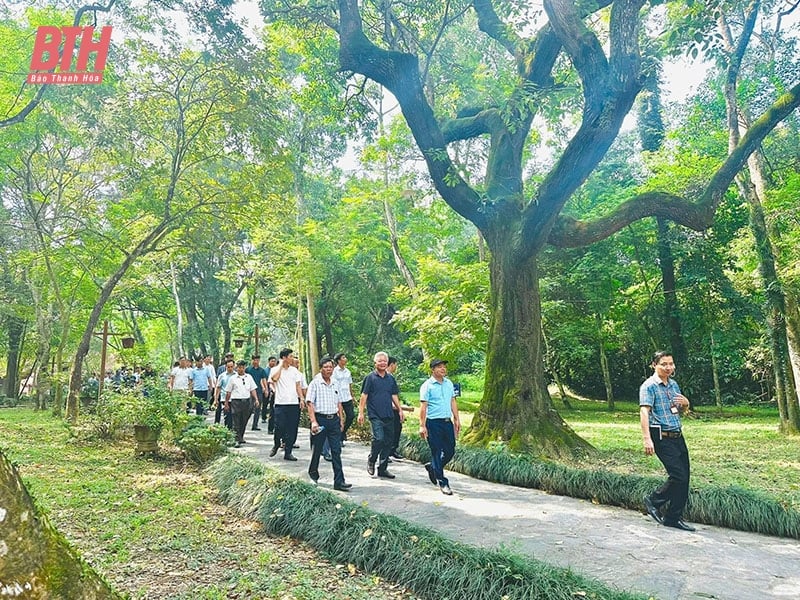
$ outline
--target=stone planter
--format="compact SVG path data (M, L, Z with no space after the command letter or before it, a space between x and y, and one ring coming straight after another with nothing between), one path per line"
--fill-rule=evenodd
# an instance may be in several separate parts
M134 425L134 437L136 441L136 452L140 454L158 452L158 441L160 434L160 429L154 429L146 425Z

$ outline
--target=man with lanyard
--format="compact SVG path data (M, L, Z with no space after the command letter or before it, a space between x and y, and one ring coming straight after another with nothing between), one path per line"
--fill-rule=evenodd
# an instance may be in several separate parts
M338 387L333 381L331 376L334 369L333 360L326 356L320 362L320 371L313 379L308 388L306 398L311 425L312 445L312 455L308 471L309 476L316 485L319 478L319 464L322 448L325 443L329 444L334 476L334 489L346 492L353 486L345 482L342 466L340 439L343 422L342 415L343 411Z
M268 376L268 372L264 368L260 366L260 355L255 354L251 356L252 364L245 370L253 379L257 387L256 392L259 405L263 406L266 402ZM253 413L252 430L256 431L261 429L258 426L260 411L254 409Z
M287 347L280 351L280 362L271 371L269 378L275 388L275 397L274 410L275 414L274 437L274 444L269 456L276 456L282 442L284 446L284 460L297 461L292 451L297 435L301 408L305 408L301 387L301 374L293 364L293 351Z
M225 370L218 378L214 396L215 424L219 424L222 416L223 410L224 399L219 397L224 394L230 379L236 375L234 359L230 358L225 362ZM228 429L233 430L233 424L231 412L227 408L224 412L224 424Z
M671 353L664 351L655 352L652 363L654 374L641 385L639 394L640 420L646 455L656 454L668 473L668 479L662 486L644 498L645 509L653 519L665 526L688 531L696 529L683 521L682 514L688 498L690 471L690 462L679 413L689 408L689 400L682 395L678 385L672 377L675 367Z
M256 386L251 376L245 372L246 361L240 359L237 363L235 376L231 377L226 386L225 409L232 414L233 426L236 437L235 447L240 447L244 442L244 432L250 416L251 405L258 409L258 399L256 395Z
M444 467L453 458L455 451L455 441L460 429L460 424L456 399L453 384L446 376L448 362L437 358L430 361L432 376L424 382L420 389L420 424L419 433L422 438L427 440L432 456L431 462L424 464L430 480L434 485L438 485L444 495L453 495L447 478L444 474Z
M388 354L384 352L377 352L374 357L375 370L370 373L363 382L360 399L358 419L359 426L363 423L367 412L372 430L372 444L367 463L367 472L374 477L376 464L378 462L378 477L389 479L396 478L387 469L393 438L394 426L393 405L400 413L401 423L404 417L401 409L398 396L399 392L396 380L387 370L388 362Z

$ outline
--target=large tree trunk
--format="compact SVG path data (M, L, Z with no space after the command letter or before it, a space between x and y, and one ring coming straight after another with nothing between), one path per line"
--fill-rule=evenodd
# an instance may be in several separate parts
M25 487L17 470L0 451L0 505L3 517L0 521L0 546L4 550L0 555L0 595L23 598L27 600L47 600L56 598L90 600L111 599L121 599L95 571L85 563L53 527L37 507Z
M574 433L552 407L543 365L545 352L541 334L541 309L539 292L537 263L535 257L521 264L508 248L492 248L490 262L492 319L490 325L486 365L486 379L480 411L476 414L466 438L469 442L487 444L494 441L506 441L511 449L517 451L531 451L551 457L560 457L589 451L592 447Z

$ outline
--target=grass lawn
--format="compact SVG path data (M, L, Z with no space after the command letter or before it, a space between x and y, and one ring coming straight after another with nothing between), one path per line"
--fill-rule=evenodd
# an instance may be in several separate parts
M196 470L187 466L178 451L166 451L156 459L134 457L132 444L87 444L74 438L62 420L24 408L0 409L0 437L4 453L17 464L27 486L52 521L89 563L105 576L117 590L137 599L215 600L220 599L334 599L414 598L410 594L380 579L360 573L350 565L336 565L325 560L306 545L287 538L268 537L257 522L245 521L217 502L214 489Z
M735 485L765 492L800 509L800 454L798 450L799 438L778 434L778 415L776 409L739 407L724 408L721 415L713 407L701 407L689 417L684 419L684 430L692 464L692 485L714 484L721 486ZM559 401L555 403L561 415L579 435L595 446L601 452L596 459L574 464L586 468L598 466L616 472L663 475L663 467L655 456L647 457L643 450L639 420L638 405L632 402L615 402L615 411L609 412L603 403L571 398L572 410L565 410Z

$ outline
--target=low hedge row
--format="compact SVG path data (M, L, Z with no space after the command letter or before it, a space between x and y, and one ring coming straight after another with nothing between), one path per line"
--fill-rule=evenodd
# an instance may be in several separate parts
M434 532L389 515L380 514L344 500L329 492L280 474L251 459L233 455L216 460L206 470L218 488L224 502L246 516L261 521L268 532L304 540L333 561L353 564L364 570L405 586L421 597L439 600L467 598L471 600L521 599L572 600L576 598L627 600L646 597L611 589L601 583L580 576L567 569L553 567L542 562L505 551L492 551L469 546L449 540Z
M448 465L448 469L479 479L520 487L538 489L556 494L591 500L598 503L644 511L643 496L662 484L665 478L658 478L614 473L602 470L578 469L522 455L516 455L503 448L485 449L459 445L454 458ZM725 487L708 486L692 489L684 516L689 521L770 535L800 539L800 513L771 497L735 486ZM403 435L400 450L409 458L423 462L431 460L427 442L418 437Z

